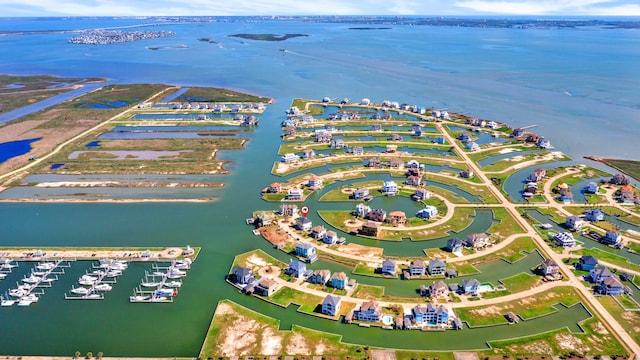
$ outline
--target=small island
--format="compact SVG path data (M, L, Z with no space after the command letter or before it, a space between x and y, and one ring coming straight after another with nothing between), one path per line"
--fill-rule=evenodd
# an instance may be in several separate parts
M287 34L283 35L269 34L248 34L242 33L244 34L234 34L228 36L252 40L267 41L284 41L291 38L300 37L305 37L310 35L304 34Z
M68 40L68 43L77 44L103 45L108 44L128 42L137 41L146 39L161 38L175 36L175 32L171 31L145 31L141 30L133 31L109 30L99 29L91 30L84 32L80 35L72 37Z

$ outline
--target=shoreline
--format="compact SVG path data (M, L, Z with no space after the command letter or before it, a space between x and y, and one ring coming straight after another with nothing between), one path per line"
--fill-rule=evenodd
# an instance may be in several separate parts
M192 254L185 254L184 249L180 247L166 247L159 250L152 250L148 248L134 247L116 247L112 248L100 247L96 248L84 247L58 247L48 248L44 247L40 248L22 247L0 247L0 257L13 259L17 261L42 261L56 259L85 260L94 260L104 258L125 259L131 261L171 260L181 257L188 257L195 260L199 252L200 248L193 248ZM32 256L38 250L43 252L43 256ZM145 251L150 251L150 256L142 256Z
M623 159L613 158L607 158L591 155L583 156L583 158L589 160L597 162L614 169L640 182L640 174L637 174L630 171L612 163L612 161L617 161L635 163L640 164L640 160Z

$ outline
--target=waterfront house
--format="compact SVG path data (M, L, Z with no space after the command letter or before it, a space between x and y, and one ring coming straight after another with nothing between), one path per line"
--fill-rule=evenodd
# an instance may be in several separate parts
M304 149L303 152L302 158L305 159L311 159L315 158L316 155L314 150L312 149Z
M316 132L315 137L316 135L316 142L319 143L330 143L332 139L332 134L323 129L323 131Z
M489 243L489 237L487 234L483 233L472 233L467 236L466 241L466 245L477 250L485 247L490 244Z
M381 320L382 313L382 309L380 305L377 301L372 300L366 301L361 305L360 309L355 311L355 315L358 320L363 321L377 322Z
M373 209L369 212L368 217L368 219L372 221L379 222L384 222L386 218L386 211L382 209Z
M382 163L380 159L381 158L373 157L375 158L368 159L367 162L366 166L370 168L380 168L382 167Z
M605 214L599 209L590 209L592 210L588 210L585 214L585 219L589 221L594 222L602 221L604 220L604 216Z
M322 187L323 183L323 182L322 178L316 176L312 176L312 177L308 179L308 184L306 185L310 188L316 189Z
M341 306L341 299L339 296L327 295L323 301L321 305L321 310L323 314L331 316L335 316L339 313Z
M398 191L398 186L396 182L392 181L384 181L382 189L383 194L389 196L393 196L397 195Z
M286 270L286 273L292 276L299 278L303 277L306 271L307 271L306 266L306 264L300 261L296 260L290 260L289 266Z
M331 274L330 270L324 269L322 270L315 270L310 276L307 280L309 283L325 285L329 280L331 276Z
M370 131L379 132L380 132L384 129L383 128L381 124L375 124L371 126ZM374 115L376 115L375 113ZM372 118L373 120L373 117Z
M607 278L601 281L598 285L596 289L597 292L604 295L618 296L623 294L625 292L625 288L618 278L614 277L610 278Z
M445 278L454 278L458 277L458 275L457 270L453 269L447 269L445 272Z
M269 193L280 193L282 190L282 186L280 183L274 182L269 185L268 190Z
M525 140L526 142L531 143L536 143L539 141L540 137L539 135L534 133L529 133L531 134L528 134Z
M336 139L333 139L331 142L331 148L336 149L343 149L346 145L344 141L344 139L340 138Z
M298 107L294 106L285 111L287 115L291 115L298 116L302 114L302 112Z
M554 235L553 240L557 242L560 246L566 247L570 247L575 246L576 242L572 234L567 232L559 232Z
M620 188L620 202L624 204L633 204L635 199L634 200L635 195L633 189L630 185L625 185Z
M445 138L441 136L434 137L432 141L437 144L441 144L444 145L446 144L446 140Z
M367 106L371 104L371 103L370 99L366 98L363 98L360 103L360 105Z
M577 269L585 271L590 271L595 268L598 264L598 260L594 256L586 255L580 258L576 266Z
M363 203L361 203L356 205L355 212L356 217L359 217L364 218L372 211L371 207L368 206Z
M396 264L393 260L387 259L382 262L381 271L383 275L395 276L396 270L397 265Z
M560 192L559 200L562 202L567 203L571 203L573 200L573 195L570 189L566 188L568 189L560 189L559 194Z
M447 308L442 305L434 305L429 302L426 306L422 306L418 305L412 309L412 315L415 322L416 326L421 327L429 326L432 327L445 327L449 326L451 317Z
M611 230L607 230L605 236L604 236L600 238L600 242L601 242L607 245L618 245L622 240L622 236L620 232Z
M297 214L298 210L298 206L294 204L282 204L279 206L279 210L278 214L284 216L293 216Z
M392 133L387 139L387 140L392 141L402 141L402 136L400 134L396 133Z
M296 128L294 126L290 125L289 125L284 128L285 133L285 136L289 137L293 137L296 136L297 132Z
M476 296L478 295L480 287L480 282L476 279L464 279L462 283L462 292L467 295Z
M537 142L537 146L542 149L548 149L552 147L550 141L544 137L540 137L540 138Z
M441 275L445 272L446 268L446 265L442 260L438 259L431 259L433 260L429 260L428 267L427 267L429 275Z
M480 149L479 145L476 142L470 141L465 146L466 149L472 151L476 151Z
M296 227L298 230L305 231L310 231L312 228L312 221L309 219L305 217L299 217L296 222Z
M295 251L297 256L306 257L306 258L317 257L316 252L316 250L314 246L308 243L297 243L296 246Z
M585 187L584 192L587 193L596 194L598 191L599 187L597 183L595 182L589 182L589 184Z
M358 145L351 148L351 152L353 155L360 156L364 154L364 150L363 146Z
M426 205L423 209L420 210L416 213L416 217L424 219L430 219L434 217L438 214L438 211L436 207L431 205Z
M467 143L471 141L471 140L470 136L466 133L462 133L456 138L459 140L464 143Z
M377 237L378 235L379 229L380 227L380 223L372 221L368 221L368 222L363 223L361 228L360 230L360 234L367 236Z
M336 272L332 275L330 279L330 283L331 287L338 289L345 289L347 285L348 279L347 275L343 272Z
M486 127L491 129L495 129L499 126L498 125L495 121L488 121L486 125Z
M329 230L324 234L323 241L326 244L332 245L337 243L339 239L337 234L335 231Z
M514 129L511 135L513 137L520 137L524 136L525 132L526 131L522 128L517 128L515 129Z
M318 240L323 238L326 232L326 230L323 226L319 225L311 228L311 237L314 239Z
M630 184L630 179L626 176L620 173L617 173L611 178L610 183L614 185L626 185Z
M462 240L455 238L451 239L447 239L447 250L453 253L460 252L462 251L464 244Z
M237 284L239 284L243 285L248 284L251 278L253 278L252 270L249 268L238 266L234 266L232 269L232 273L231 280Z
M412 276L421 276L425 275L426 267L426 265L424 261L420 260L411 260L409 266L409 274Z
M398 157L394 158L392 158L389 163L390 168L393 169L402 170L404 167L404 163L402 159Z
M264 278L259 281L257 285L254 289L254 293L264 296L269 297L274 293L276 292L276 291L279 287L278 283L275 280L271 279L266 279Z
M304 123L309 124L315 122L315 118L311 115L306 114L301 117L301 121Z
M364 187L358 187L353 193L352 198L356 200L363 199L368 196L370 196L370 191L368 188Z
M300 158L299 156L293 153L286 153L285 155L281 156L281 161L285 163L290 163L297 162Z
M392 211L389 213L389 217L388 219L390 224L397 227L398 226L402 226L406 224L406 219L407 221L406 215L404 212L400 211Z
M393 144L387 144L385 148L385 152L388 153L395 153L397 150L398 146Z
M429 296L432 298L436 298L445 297L448 295L449 289L447 285L442 281L438 280L439 281L434 281L429 287Z
M537 168L531 173L527 179L527 181L534 182L538 182L542 180L546 174L546 170L542 168Z
M596 267L591 270L590 269L590 273L591 281L595 283L599 283L608 278L613 278L616 276L606 267L601 265L597 265Z
M421 176L416 176L412 175L407 177L406 184L412 186L419 186L423 185L423 180Z
M473 170L469 169L465 169L467 170L464 170L459 173L462 178L473 178L474 174Z
M420 164L417 160L411 159L413 160L409 160L406 164L406 168L409 169L420 169Z
M558 265L554 260L550 259L546 259L542 262L541 267L541 271L543 276L554 276L560 273L560 269Z
M426 189L427 188L421 187L417 187L412 197L412 199L417 201L424 200L431 198L434 194Z
M304 194L302 189L289 189L287 193L286 199L292 201L299 201L302 199L303 195Z
M580 230L585 224L585 222L583 218L579 216L567 216L565 222L566 227L572 230Z
M420 124L413 124L411 128L411 131L415 133L416 132L421 132L422 130L422 125Z

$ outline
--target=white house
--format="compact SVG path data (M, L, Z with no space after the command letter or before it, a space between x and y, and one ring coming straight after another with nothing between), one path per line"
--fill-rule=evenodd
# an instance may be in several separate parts
M398 191L398 186L396 182L392 181L385 181L383 184L382 191L385 195L389 196L393 196L397 195Z
M585 221L582 217L578 216L567 216L565 222L566 226L571 229L574 230L579 230L585 225Z
M300 158L299 156L293 153L288 153L282 156L281 157L281 161L287 163L297 162Z
M553 239L561 246L566 247L575 246L576 242L572 234L567 232L560 232L555 234Z
M419 218L427 219L431 219L432 218L438 214L438 210L435 206L427 205L426 206L415 214Z

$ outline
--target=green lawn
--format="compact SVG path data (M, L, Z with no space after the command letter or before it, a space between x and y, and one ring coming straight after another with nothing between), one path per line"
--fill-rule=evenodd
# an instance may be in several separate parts
M384 295L385 289L384 287L376 286L361 284L357 284L356 288L353 294L353 297L371 300L377 300L381 299Z
M502 258L511 263L515 262L526 256L525 252L526 253L530 253L538 248L530 237L525 236L516 239L508 246L495 253L498 256Z
M622 257L600 249L598 248L583 248L583 249L572 252L574 254L585 255L589 255L593 256L602 261L609 263L613 265L632 270L636 271L640 271L640 265L629 262L627 259Z

